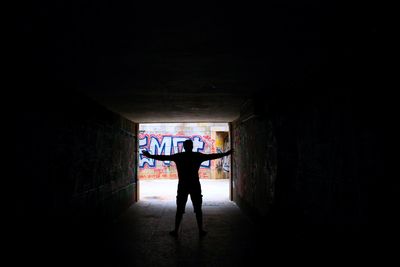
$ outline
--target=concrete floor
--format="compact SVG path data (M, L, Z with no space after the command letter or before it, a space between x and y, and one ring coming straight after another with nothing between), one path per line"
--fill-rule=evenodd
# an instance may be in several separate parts
M153 199L151 200L143 200L132 206L119 222L118 233L115 237L116 242L124 242L119 244L120 249L117 253L119 260L124 264L128 263L132 266L236 266L236 263L247 261L245 256L251 254L252 242L252 224L247 217L243 215L237 206L232 201L204 201L203 209L204 215L204 225L209 234L201 240L198 236L197 228L192 206L188 203L177 240L167 234L173 228L175 211L175 201Z
M234 266L250 260L245 256L251 254L251 249L254 245L252 238L252 223L229 198L229 180L201 180L203 195L204 226L208 233L207 237L199 238L195 216L190 198L188 200L179 235L176 239L168 235L169 231L173 229L175 212L176 180L146 180L141 182L140 201L129 209L119 220L117 229L116 242L124 240L122 245L117 253L121 262L133 266Z
M143 180L139 181L140 192L139 195L139 199L142 200L148 201L152 199L167 200L175 200L176 196L177 186L178 181L175 179L152 179L150 180ZM224 201L229 200L229 179L200 179L201 184L203 197L203 201ZM189 197L188 204L191 205L190 199Z
M109 261L115 266L220 266L266 266L270 264L303 264L340 263L341 259L346 258L347 263L354 259L358 261L356 250L347 244L335 244L324 241L324 236L310 238L302 236L292 230L257 224L242 212L236 204L228 199L228 180L202 180L203 198L204 228L208 231L208 236L199 239L195 217L191 202L189 197L178 238L171 237L168 233L174 226L176 181L172 180L166 180L161 182L147 181L142 184L142 197L140 201L129 208L119 219L115 224L108 246L104 248L107 255L112 256Z
M259 266L294 264L302 264L323 266L328 264L359 263L368 259L365 255L373 255L368 248L367 243L361 242L352 243L347 240L327 238L327 233L332 234L325 230L310 237L300 234L295 227L288 227L280 225L270 225L264 221L256 223L248 218L236 204L227 199L226 181L203 183L204 198L203 203L204 225L209 234L203 238L198 237L196 221L190 199L188 202L178 238L171 237L168 233L173 227L175 212L175 199L172 193L159 197L155 193L164 188L166 192L175 192L174 181L162 184L148 183L154 185L153 192L142 190L142 199L133 205L112 224L99 221L93 221L85 225L79 224L75 225L50 222L22 222L18 233L19 237L13 239L19 256L12 259L13 264L25 264L45 266L71 265L104 266Z

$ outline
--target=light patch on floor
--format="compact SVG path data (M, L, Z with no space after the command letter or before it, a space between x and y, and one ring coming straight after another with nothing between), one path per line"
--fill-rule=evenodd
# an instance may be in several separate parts
M178 180L174 179L154 179L150 180L143 180L139 181L140 190L139 201L163 200L168 201L175 200L176 196ZM203 202L218 201L225 201L229 200L229 179L200 179L201 187L202 185ZM189 196L188 202L190 202L190 198Z

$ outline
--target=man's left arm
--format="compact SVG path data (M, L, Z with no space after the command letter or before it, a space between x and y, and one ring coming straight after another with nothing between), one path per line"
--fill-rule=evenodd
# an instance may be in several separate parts
M231 154L232 154L233 150L231 150L233 149L229 150L223 153L204 154L203 155L204 161L209 160L211 160L221 158L225 156L227 156Z

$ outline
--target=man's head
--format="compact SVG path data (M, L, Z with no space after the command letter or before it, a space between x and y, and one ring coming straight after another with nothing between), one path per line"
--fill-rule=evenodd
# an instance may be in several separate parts
M192 140L188 139L189 140L185 140L183 143L183 146L185 150L185 152L192 152L193 148L193 144Z

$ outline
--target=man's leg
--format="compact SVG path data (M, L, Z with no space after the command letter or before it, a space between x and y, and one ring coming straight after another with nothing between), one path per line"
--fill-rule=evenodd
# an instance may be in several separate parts
M188 195L187 193L183 193L178 191L178 194L176 199L177 207L175 219L175 226L174 230L169 233L173 236L177 236L178 234L179 229L181 221L182 221L183 214L185 213L185 208L187 200Z
M179 227L183 216L183 213L181 213L177 211L176 213L175 220L175 226L174 230L170 231L170 235L175 236L175 237L178 236Z
M203 228L203 222L202 203L202 196L200 191L200 193L196 192L198 193L191 194L191 198L193 205L194 211L196 215L196 219L198 227L200 237L202 237L206 235L207 233Z
M201 237L206 235L207 233L207 232L203 230L203 217L202 212L201 210L196 212L196 218L198 226L199 232L199 234Z

